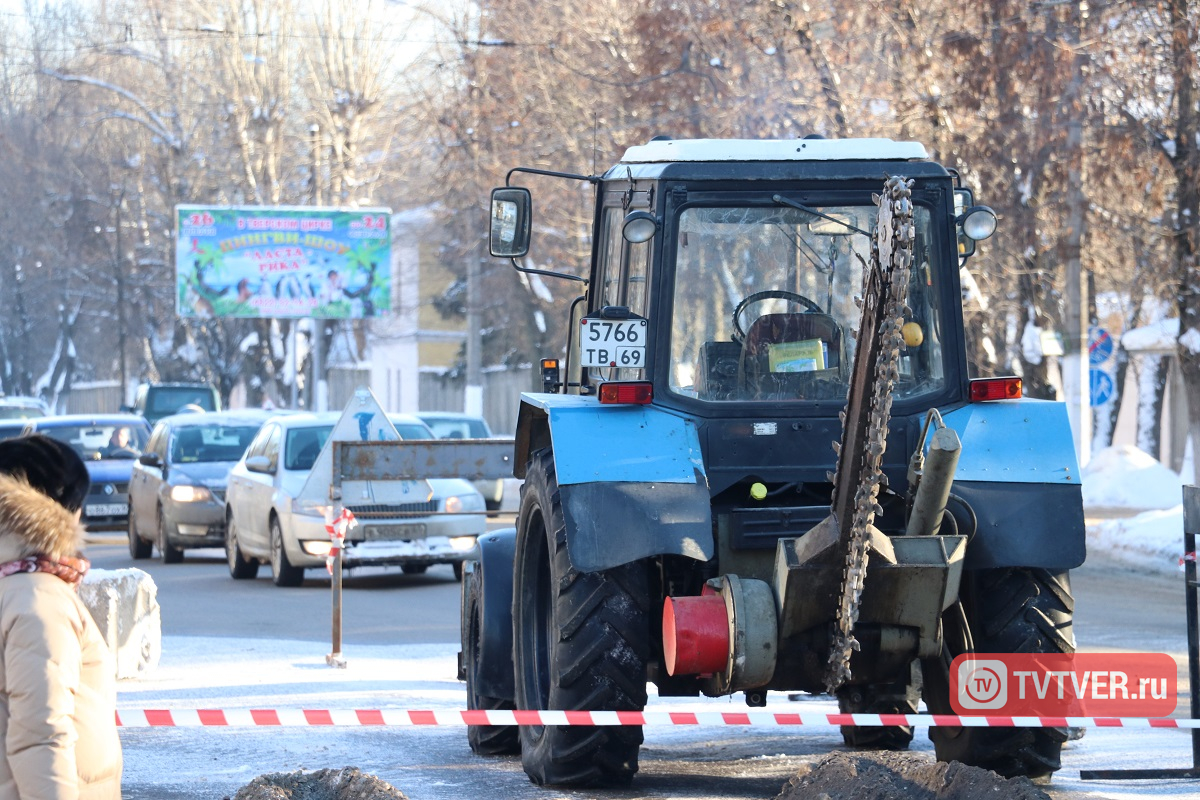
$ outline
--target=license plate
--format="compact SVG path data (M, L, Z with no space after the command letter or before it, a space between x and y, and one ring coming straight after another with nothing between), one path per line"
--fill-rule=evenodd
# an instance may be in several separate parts
M123 503L111 503L109 504L96 504L86 505L85 510L85 514L90 517L96 517L126 515L128 512L128 505Z
M642 319L614 320L583 318L582 323L581 348L581 366L586 367L605 367L640 368L644 366L647 334L647 321Z
M389 541L419 539L425 538L427 527L423 524L399 524L395 525L364 525L364 537L366 541Z

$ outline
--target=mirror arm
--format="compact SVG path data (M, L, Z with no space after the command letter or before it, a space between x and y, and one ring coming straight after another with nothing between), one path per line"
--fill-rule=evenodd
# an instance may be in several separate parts
M521 267L516 259L510 259L515 270L519 272L549 276L582 282L586 285L589 282L587 278L566 274L532 268Z
M522 167L515 167L508 172L506 176L506 187L511 187L511 179L514 173L519 172L538 175L557 177L575 180L586 181L593 184L597 184L601 180L599 176L591 175L586 175Z

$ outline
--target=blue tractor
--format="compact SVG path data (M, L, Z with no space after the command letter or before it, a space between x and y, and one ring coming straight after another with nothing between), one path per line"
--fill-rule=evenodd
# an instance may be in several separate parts
M516 528L488 533L463 579L461 675L475 709L641 710L652 682L661 696L744 694L749 706L762 705L769 691L833 693L844 712L913 713L921 699L932 713L952 713L950 663L960 653L1073 652L1071 570L1085 560L1085 542L1079 473L1064 405L1022 398L1017 378L970 379L964 338L960 268L997 222L951 171L930 160L921 144L882 139L754 141L660 139L633 148L602 176L587 176L519 168L492 194L490 250L522 270L532 228L532 194L511 182L518 172L588 181L595 186L594 248L584 296L574 304L562 358L543 361L544 392L522 394L515 444L515 474L524 480ZM643 732L638 727L475 726L467 730L477 754L519 753L531 781L551 785L622 785L636 773ZM986 767L1007 776L1047 776L1059 767L1065 729L931 728L938 758ZM843 727L849 746L899 749L909 744L911 727Z

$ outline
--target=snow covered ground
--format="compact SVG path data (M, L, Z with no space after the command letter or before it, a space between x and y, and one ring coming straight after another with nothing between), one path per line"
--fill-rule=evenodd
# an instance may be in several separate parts
M1184 479L1152 457L1132 446L1106 448L1096 454L1082 471L1084 505L1092 521L1087 530L1089 553L1099 551L1137 567L1166 571L1178 571L1183 549L1183 523L1181 497ZM1184 465L1184 475L1191 475L1191 464Z

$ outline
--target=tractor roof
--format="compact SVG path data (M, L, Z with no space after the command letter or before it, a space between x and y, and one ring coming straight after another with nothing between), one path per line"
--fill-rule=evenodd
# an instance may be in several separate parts
M881 138L854 139L733 140L709 139L674 140L665 138L629 148L622 159L622 164L678 162L813 161L904 161L929 158L924 146L917 142L902 142Z

